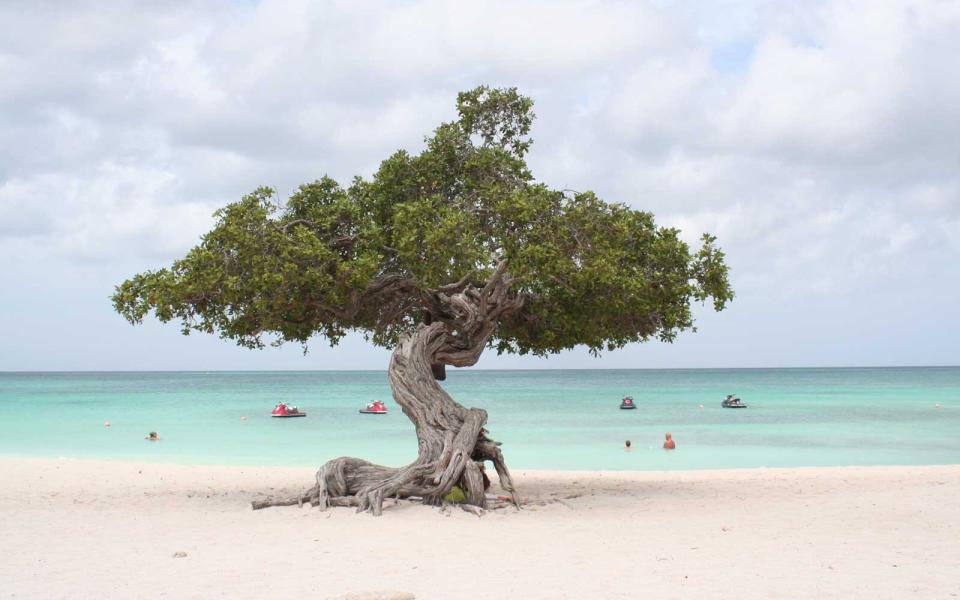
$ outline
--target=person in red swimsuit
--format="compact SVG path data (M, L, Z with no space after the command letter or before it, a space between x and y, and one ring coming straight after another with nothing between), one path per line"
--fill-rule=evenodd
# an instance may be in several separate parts
M670 450L677 448L675 442L672 438L672 434L668 432L665 435L665 441L662 448Z

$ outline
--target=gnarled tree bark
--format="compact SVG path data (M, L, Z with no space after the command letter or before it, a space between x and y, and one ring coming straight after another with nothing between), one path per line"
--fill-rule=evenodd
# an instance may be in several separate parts
M486 460L493 463L503 488L518 507L519 500L498 443L489 438L485 429L488 414L482 409L464 407L455 401L436 381L447 365L461 367L475 365L493 332L498 318L522 308L522 298L509 293L510 277L505 273L506 262L501 262L490 279L481 286L467 283L466 279L441 289L428 291L429 317L411 334L404 336L392 354L388 374L394 400L415 426L419 447L417 460L402 468L377 465L358 458L342 457L326 462L316 473L316 484L297 498L253 502L253 508L309 503L322 509L332 506L356 506L358 510L381 515L384 499L419 497L427 504L438 505L456 484L464 491L468 505L484 508L487 480L483 465Z

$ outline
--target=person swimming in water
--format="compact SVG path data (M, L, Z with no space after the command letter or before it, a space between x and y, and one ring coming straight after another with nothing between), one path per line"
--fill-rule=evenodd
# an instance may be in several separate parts
M677 448L675 442L672 438L672 434L668 432L665 435L665 441L662 448L670 450Z
M631 451L632 449L632 445L630 440L626 440L624 445L624 449L627 451Z
M158 432L152 431L145 438L146 440L151 441L159 441L159 437L157 433Z

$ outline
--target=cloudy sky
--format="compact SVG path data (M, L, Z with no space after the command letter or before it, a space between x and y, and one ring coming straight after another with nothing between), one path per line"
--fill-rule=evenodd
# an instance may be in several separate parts
M671 344L634 345L596 360L579 350L548 359L486 356L480 366L488 368L595 367L694 367L960 364L960 27L960 1L634 2L351 2L277 1L41 2L13 0L0 7L0 370L385 368L387 355L354 336L334 351L318 339L306 356L296 347L249 352L210 336L181 337L175 325L132 327L112 313L108 298L117 282L140 270L164 265L193 245L212 222L211 211L261 184L285 193L326 173L344 181L355 174L367 175L395 148L417 149L433 126L452 117L456 92L481 84L517 86L537 101L532 164L535 175L552 186L584 190L654 212L662 223L681 227L689 238L713 231L728 254L737 299L723 314L701 313L698 331Z

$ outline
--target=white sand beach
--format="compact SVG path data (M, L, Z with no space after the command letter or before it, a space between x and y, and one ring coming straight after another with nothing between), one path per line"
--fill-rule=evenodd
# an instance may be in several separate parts
M0 598L415 598L419 600L459 598L952 598L960 595L960 466L774 469L684 472L518 472L517 477L527 508L490 511L481 518L459 510L446 511L407 503L388 506L380 519L343 508L328 511L291 507L251 511L250 499L296 491L312 480L312 469L193 466L0 457Z

